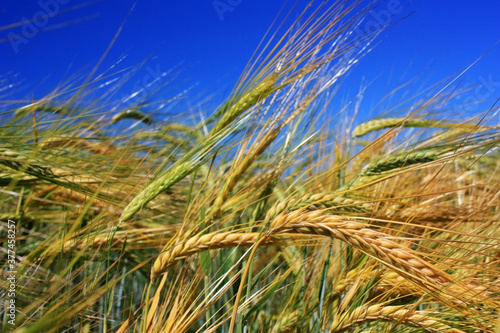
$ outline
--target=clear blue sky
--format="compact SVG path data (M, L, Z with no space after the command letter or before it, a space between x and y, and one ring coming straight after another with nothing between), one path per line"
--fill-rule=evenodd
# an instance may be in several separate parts
M186 88L191 104L209 96L216 90L220 95L213 97L216 104L230 90L261 39L283 5L283 1L247 0L217 0L231 8L222 13L217 11L212 0L191 0L173 1L152 0L138 1L115 44L97 73L101 73L122 57L126 56L112 71L118 71L149 58L148 70L143 68L124 88L133 90L147 76L170 71L179 75L174 78L171 73L160 78L160 82L169 82L161 97L170 98ZM34 97L39 99L75 74L83 78L98 61L127 15L134 2L130 0L107 0L87 2L70 0L2 1L0 8L0 54L0 78L15 85L8 95L0 91L1 99ZM357 91L361 83L376 80L369 92L367 103L373 103L391 88L418 75L421 85L433 83L459 73L500 40L500 1L465 1L445 0L441 1L423 0L410 2L401 0L404 10L398 17L413 13L380 36L378 46L360 62L350 75L346 94ZM463 77L463 85L487 85L481 90L477 90L478 97L496 98L500 97L500 45L498 45ZM55 5L60 12L57 16L43 18L29 25L6 28L10 24L33 18L42 13L51 13ZM298 8L302 8L306 1L299 1ZM17 34L22 38L14 41L12 36Z

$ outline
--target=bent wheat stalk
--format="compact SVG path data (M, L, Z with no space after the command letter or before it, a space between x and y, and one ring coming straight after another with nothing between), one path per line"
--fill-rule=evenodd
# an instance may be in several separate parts
M154 263L151 272L151 279L155 279L161 274L166 271L167 268L176 262L189 256L196 253L211 249L216 249L241 246L251 246L255 244L262 235L261 233L239 233L231 232L219 233L215 232L208 234L194 236L183 242L181 242L168 249L164 250L158 257ZM268 237L261 245L278 245L280 241L272 237Z
M270 221L278 215L280 214L289 212L304 208L308 210L327 209L333 208L340 211L362 213L371 211L374 207L373 203L367 202L365 201L347 197L341 194L333 192L335 193L325 193L309 194L296 198L293 197L272 206L268 211L266 215L265 221Z
M209 249L243 246L251 246L256 243L259 237L267 237L261 244L270 245L276 245L275 237L279 235L287 235L298 234L302 236L320 235L338 239L365 253L413 283L432 293L443 302L460 306L469 306L475 303L481 303L488 308L496 308L498 304L489 300L489 296L482 287L463 283L459 283L446 273L412 253L410 249L392 240L396 237L368 228L366 224L347 220L344 216L323 215L323 211L306 212L296 211L291 213L278 215L275 219L271 221L269 230L265 236L258 233L213 233L205 235L197 235L163 252L158 258L152 268L151 277L156 278L171 264L192 254Z
M398 274L429 292L438 300L448 306L467 308L477 313L495 312L500 305L495 301L491 299L491 294L485 287L467 283L461 283L440 269L418 257L408 248L391 240L397 238L369 228L365 224L348 220L344 216L324 215L320 210L306 213L297 211L284 215L279 215L271 222L269 234L278 234L282 232L290 233L311 234L323 235L341 240L347 243L378 261Z
M140 110L136 108L132 108L127 110L126 110L115 115L113 117L110 123L110 124L114 124L119 122L122 120L127 119L131 119L138 120L142 122L147 125L149 125L153 124L153 120L146 114L140 111Z
M324 216L321 211L302 213L298 211L283 215L279 215L271 223L268 239L264 244L274 244L273 236L281 234L296 233L304 235L321 235L340 239L380 261L393 269L406 278L420 285L427 287L431 285L448 283L452 280L444 273L413 254L403 246L388 239L388 235L368 228L365 224L346 220L339 216ZM213 233L205 235L197 235L160 254L153 267L151 277L155 278L173 263L190 255L211 248L220 248L240 246L252 246L257 240L260 233L241 233L227 232L225 233Z
M421 127L430 128L457 128L459 127L463 129L470 130L477 128L477 125L473 124L463 124L440 122L441 121L423 119L413 118L386 118L382 119L374 119L361 124L356 127L353 131L353 137L360 137L377 130L396 127L423 128Z
M367 176L376 175L384 172L389 171L400 168L417 164L422 164L432 162L436 160L442 156L443 152L440 153L432 151L421 151L417 152L405 153L401 154L382 158L374 163L372 163L366 166L358 176Z
M340 319L335 320L331 327L332 332L343 332L355 325L365 323L371 321L388 321L419 328L426 332L465 333L461 330L453 328L436 320L429 316L427 312L414 311L406 309L402 306L384 306L380 304L370 306L364 305L357 308Z
M343 241L358 249L396 271L407 279L427 288L431 286L436 287L436 284L444 284L452 281L447 275L410 252L410 251L403 246L389 239L389 235L383 233L372 229L367 228L366 224L347 220L344 216L324 215L322 211L304 212L296 211L291 213L277 216L271 223L270 230L271 234L275 234L283 232L289 233L316 234L322 235L338 239Z

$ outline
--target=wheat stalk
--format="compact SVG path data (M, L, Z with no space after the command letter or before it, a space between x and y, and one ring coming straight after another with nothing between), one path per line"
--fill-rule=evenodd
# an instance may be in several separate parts
M155 261L151 270L151 278L154 279L164 272L170 266L176 262L193 254L212 249L216 249L241 246L251 246L255 244L262 235L261 233L239 233L231 232L219 233L215 232L210 234L200 235L196 235L169 248L163 250ZM269 237L261 244L266 245L277 245L281 243L273 237Z
M277 234L281 232L292 233L299 233L303 235L314 234L335 238L345 242L375 259L399 274L407 280L412 282L435 295L438 299L451 306L469 307L477 303L481 304L481 311L487 311L487 309L497 309L500 304L491 298L492 293L482 286L471 283L461 283L452 279L449 275L410 252L412 251L391 240L398 238L369 228L365 224L348 220L344 216L324 215L322 211L305 212L297 211L291 213L277 216L271 223L269 234ZM471 310L480 312L478 307Z
M222 190L214 201L214 206L215 218L219 212L219 210L224 204L231 191L242 176L259 155L261 155L278 136L285 126L286 126L301 113L305 111L314 100L313 94L308 94L299 104L291 114L289 115L280 123L277 126L273 127L274 121L268 126L272 128L265 128L263 137L258 137L252 145L248 152L241 158L235 159L233 163L234 169L228 176Z
M294 212L284 215L280 215L271 222L269 234L265 244L273 245L273 236L285 233L297 233L303 235L321 235L339 239L366 253L396 271L401 275L417 284L434 290L441 285L451 282L450 278L444 273L413 254L404 247L390 240L388 235L368 228L365 224L346 220L345 217L335 216L326 216L320 211L306 213ZM225 233L215 233L194 236L161 253L153 265L151 276L155 278L173 263L188 256L208 249L241 246L252 246L262 235L258 233L239 233L227 232Z
M211 131L209 135L213 135L224 128L243 112L267 97L278 89L275 85L276 84L277 76L273 74L264 78L253 88L246 92L226 110L222 109L224 112L221 118Z
M375 162L368 165L357 175L359 176L370 176L412 165L418 164L422 164L432 162L440 158L443 154L442 152L438 153L433 151L423 151L419 152L415 152L399 154L398 155L385 157L380 159Z
M270 229L271 234L276 234L282 232L308 234L317 234L339 239L366 253L375 259L390 267L406 278L420 285L427 287L448 283L452 280L439 270L418 257L414 255L403 246L391 240L393 237L378 231L368 228L366 224L351 221L342 216L324 215L322 211L304 212L297 211L287 214L277 216L271 223Z
M204 141L192 149L173 164L162 174L158 177L132 199L122 212L120 222L126 221L135 215L138 211L162 192L166 190L190 174L197 168L210 159L215 153L215 148L220 144L246 122L247 118L243 118L231 126L226 127Z
M273 205L268 211L266 215L265 221L271 221L273 218L282 213L286 213L304 208L309 210L326 209L335 208L335 210L348 212L363 213L371 211L374 207L372 203L347 197L343 195L334 192L331 194L327 193L307 194L297 198L293 197Z
M278 215L271 223L266 238L262 243L268 245L276 245L273 237L278 235L295 233L303 236L320 235L339 239L370 256L396 272L407 280L412 282L437 295L443 295L446 300L465 306L476 301L486 302L489 296L482 287L469 284L456 284L452 278L434 266L413 254L411 250L393 241L396 237L368 228L366 224L348 220L343 216L324 215L322 211L304 212L296 211L291 213ZM209 249L232 247L241 245L248 246L254 245L262 234L256 233L213 233L205 235L197 235L163 252L158 258L153 266L151 276L155 278L174 262L184 258L192 254ZM497 303L489 302L488 306L495 307Z
M45 104L44 104L40 102L36 102L31 104L18 108L14 110L14 115L19 116L21 116L28 112L39 111L51 112L52 113L66 114L71 110L67 107L63 107Z
M345 186L332 193L307 194L298 198L292 197L272 206L268 211L266 216L265 221L269 221L279 214L301 209L304 208L310 210L336 208L334 209L343 212L364 213L372 211L375 204L361 200L347 197L341 193L350 187L362 185L376 179L374 177L388 171L399 170L404 167L419 164L433 162L442 156L442 152L425 151L400 154L395 156L386 157L368 165L356 176L354 182L348 186Z
M92 142L92 141L82 138L75 139L74 137L64 135L64 136L53 137L46 140L41 143L44 148L58 147L62 147L66 146L71 145L71 148L82 148L87 149L92 152L101 155L109 154L115 151L112 147L103 143Z
M386 118L382 119L376 119L370 120L357 126L353 131L353 137L360 137L365 135L371 132L376 131L381 129L397 127L424 127L451 128L459 126L468 126L463 124L459 124L447 123L431 120L422 119L414 118ZM475 125L469 125L472 129Z
M375 305L364 305L359 307L335 320L331 326L332 332L343 332L355 325L362 324L372 321L387 321L419 328L426 332L466 333L464 331L453 328L436 320L429 316L429 313L424 311L416 311L407 309L403 306L385 306L381 304L377 304Z
M280 315L278 319L275 323L273 327L271 332L274 333L278 333L293 332L293 331L297 324L299 314L299 310L296 310L283 315Z
M117 114L113 116L111 121L110 124L114 124L117 123L122 120L129 119L133 119L138 120L148 125L149 125L153 124L153 120L147 115L140 111L140 110L136 108L133 108L126 110Z
M51 169L41 166L33 159L28 157L25 153L14 151L10 149L0 148L0 163L10 168L18 171L22 171L31 175L36 176L50 177L55 175L54 174Z

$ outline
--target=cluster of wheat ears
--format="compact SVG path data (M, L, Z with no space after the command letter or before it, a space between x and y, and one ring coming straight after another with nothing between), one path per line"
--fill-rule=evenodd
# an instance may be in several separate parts
M157 104L117 108L110 97L116 86L101 84L113 74L90 78L80 85L61 85L49 96L14 108L4 104L0 135L0 227L4 236L8 220L17 221L16 252L17 267L16 326L9 324L6 305L0 304L3 329L24 332L500 332L498 313L500 308L499 129L491 120L496 108L469 114L466 105L453 104L453 94L464 93L455 88L417 94L385 110L385 116L363 121L355 118L363 91L339 108L334 97L344 75L370 48L371 41L380 31L356 33L360 20L376 3L360 8L361 1L337 2L306 9L291 29L277 35L254 58L227 100L207 118L196 122L185 115L198 113L187 109L163 120L153 114ZM3 266L7 257L7 237L1 236ZM0 287L5 290L8 281L2 279Z

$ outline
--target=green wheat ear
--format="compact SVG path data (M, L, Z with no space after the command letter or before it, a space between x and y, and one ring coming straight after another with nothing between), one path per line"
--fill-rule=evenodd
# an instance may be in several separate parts
M54 106L55 105L36 103L32 103L34 104L27 105L14 110L14 115L17 116L23 116L30 112L35 111L41 111L60 114L68 114L70 110L68 107Z
M419 128L428 128L432 127L441 128L451 128L460 126L464 126L464 125L449 123L444 123L439 121L431 120L408 118L387 118L383 119L376 119L368 121L357 126L353 131L353 137L360 137L377 130L402 126L403 127L408 128L414 127Z
M417 152L405 153L394 156L390 156L382 158L379 160L366 166L359 175L362 176L367 176L376 175L388 171L401 168L407 166L418 164L422 164L434 161L441 157L444 153L440 153L432 151L423 151Z
M153 123L153 120L147 115L142 112L138 109L137 108L133 108L119 113L114 116L113 117L110 123L114 124L122 120L129 119L133 119L141 121L146 124L149 125Z
M230 123L243 112L251 107L257 103L261 100L269 96L278 89L275 85L276 83L276 75L273 74L268 77L262 80L259 84L249 91L245 93L233 104L222 114L222 117L217 124L212 130L210 136L216 133L225 127Z
M236 122L231 124L217 133L205 139L183 156L132 199L132 201L126 206L121 215L120 222L127 221L148 203L161 193L169 188L194 171L213 157L221 143L223 143L235 132L246 123L249 117L243 117Z
M137 195L133 199L126 207L123 212L120 221L127 221L149 202L162 192L190 174L201 165L206 162L212 157L216 150L216 146L238 130L244 123L246 116L235 123L235 119L254 105L277 90L275 86L276 80L276 76L272 74L268 77L263 79L260 83L237 99L232 106L225 106L222 117L206 138L200 139L199 144L192 149L178 161L168 169ZM143 120L144 116L135 112L128 112L127 114L114 116L118 119L130 118L130 117Z

